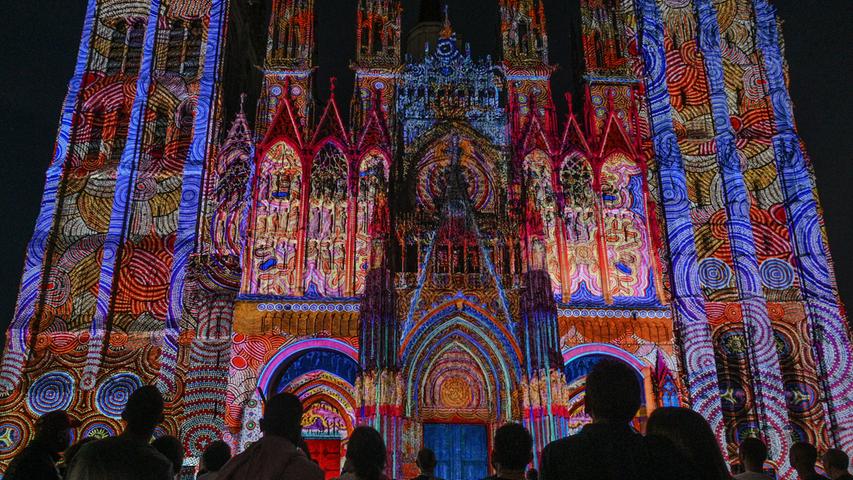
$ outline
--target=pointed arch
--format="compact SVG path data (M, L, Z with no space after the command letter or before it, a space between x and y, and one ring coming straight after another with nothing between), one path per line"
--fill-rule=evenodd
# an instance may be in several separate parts
M389 169L387 159L383 153L376 149L371 149L359 161L356 210L355 247L355 281L354 286L355 294L359 295L364 293L367 272L380 260L381 251L372 252L372 239L379 238L387 232L388 204L387 194Z
M601 269L602 262L599 221L599 207L593 185L593 168L585 155L577 151L565 155L560 166L559 179L562 192L562 209L561 214L565 230L570 286L566 286L569 291L569 296L574 303L599 303L603 301L604 284Z
M254 210L251 219L252 228L246 271L250 273L244 276L243 291L255 294L287 296L296 294L298 288L297 255L300 238L299 224L302 213L303 163L290 141L282 140L275 143L266 150L257 167L257 176L254 182Z
M608 287L612 297L629 297L654 301L656 296L654 287L650 237L648 227L643 170L636 162L623 153L613 153L603 161L600 173L600 180L604 222L603 229L607 251Z
M552 290L556 296L562 295L562 289L558 235L560 231L558 223L558 211L553 182L553 171L550 157L546 152L536 149L525 156L523 164L525 181L527 230L528 240L528 249L527 256L530 270L547 270L552 284Z
M348 182L348 159L340 147L334 141L327 141L317 151L311 170L308 220L306 232L304 283L305 296L332 297L340 297L344 295L346 270L346 246Z

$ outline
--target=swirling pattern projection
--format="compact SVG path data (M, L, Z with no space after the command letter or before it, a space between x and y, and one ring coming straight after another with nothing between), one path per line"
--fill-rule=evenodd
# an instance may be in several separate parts
M446 173L451 160L450 154L446 148L453 143L445 136L435 143L418 161L417 180L416 192L418 204L428 211L435 212L446 190ZM460 156L459 163L467 185L470 204L473 209L478 212L493 212L495 207L495 173L487 160L480 155L473 142L463 137L458 141L462 152Z
M795 273L793 268L790 264L783 260L777 259L767 259L760 266L760 272L762 281L767 288L779 290L783 290L791 287L794 283L794 277Z
M348 203L348 161L343 152L331 142L325 144L315 157L312 169L308 222L306 236L304 283L305 296L340 297L344 295Z
M730 267L724 262L715 258L705 258L699 262L699 278L703 286L712 289L721 289L730 286L732 279L732 272Z
M250 248L251 262L249 275L244 275L244 290L250 293L274 295L294 295L298 289L300 282L297 278L297 252L300 234L299 227L301 223L302 163L294 149L287 142L279 142L269 149L261 162L256 185L252 240Z
M110 418L119 419L130 396L134 391L142 386L142 382L138 376L132 373L126 372L112 375L103 380L96 393L95 402L97 409L104 415Z
M381 266L382 256L381 248L372 249L372 242L374 238L379 239L388 232L388 200L387 196L388 184L388 168L384 155L375 152L367 155L361 161L358 179L358 193L356 219L355 246L355 291L356 295L364 293L367 273L372 268L377 268Z
M55 371L41 375L28 389L26 401L29 409L35 415L40 416L55 410L64 410L69 407L74 397L74 390L75 382L72 376L64 372Z
M593 182L592 169L586 158L579 154L565 156L560 171L560 184L563 196L563 204L562 217L566 233L569 274L571 281L571 297L573 301L590 301L595 302L603 300L603 293L600 264L599 246L598 209L592 184Z
M527 196L527 233L531 240L528 255L531 269L546 270L551 278L552 288L555 295L561 295L562 283L560 272L559 247L557 241L558 232L557 221L558 211L553 186L553 178L550 158L544 152L537 150L527 156L524 162Z
M604 210L604 232L607 249L610 286L610 291L613 297L654 297L654 286L652 280L651 246L647 223L642 171L636 163L623 154L614 154L604 162L601 172L601 192Z

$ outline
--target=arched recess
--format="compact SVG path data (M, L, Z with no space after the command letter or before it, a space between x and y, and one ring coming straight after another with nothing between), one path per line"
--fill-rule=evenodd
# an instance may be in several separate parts
M404 391L404 406L407 416L419 416L419 410L424 406L442 407L434 402L443 392L434 390L435 384L427 386L428 380L449 380L449 389L444 395L462 395L444 406L466 411L470 414L476 413L479 405L490 407L490 420L508 420L518 413L512 393L521 375L521 352L511 333L507 329L474 305L464 302L452 302L441 306L429 313L408 332L401 345L400 352L403 365ZM472 375L481 380L485 390L473 385L461 386L460 381ZM445 354L459 360L454 364L446 364ZM475 397L489 402L475 404Z
M295 294L299 285L297 277L297 254L299 242L299 225L301 216L302 188L302 162L294 147L285 141L281 141L269 148L260 163L255 188L254 229L250 246L248 271L250 275L245 275L244 291L255 294L286 296Z
M601 261L599 215L595 192L593 188L593 171L587 158L580 153L572 153L565 156L560 167L559 178L563 195L562 217L565 230L566 246L568 259L567 266L570 285L563 288L569 290L569 295L564 295L564 301L570 298L572 302L603 302L603 284L601 272Z
M614 153L607 157L601 167L600 178L604 222L603 229L606 244L609 291L613 298L626 297L655 300L652 260L650 254L652 248L649 234L645 196L643 171L638 164L623 153Z
M541 150L534 150L525 157L523 166L525 175L526 203L526 228L528 237L527 256L530 270L547 270L552 284L552 289L555 296L561 295L562 291L558 234L558 212L553 185L553 171L549 156Z
M314 159L310 179L311 185L306 239L304 281L304 291L306 296L325 297L340 297L344 295L346 271L346 237L348 185L348 161L344 153L334 142L328 141L318 151Z
M379 256L382 252L371 252L372 240L382 235L387 222L388 206L387 198L389 171L387 157L377 150L372 150L363 156L359 164L357 205L356 211L355 254L355 294L359 295L364 293L366 277L369 270L380 260Z
M416 198L419 206L429 212L436 211L446 191L446 172L455 154L449 150L453 144L451 133L436 139L434 143L430 144L418 159L416 174ZM496 179L493 169L494 163L486 160L475 141L466 136L459 136L458 144L461 151L458 161L467 186L469 203L474 212L494 212L497 201Z
M651 372L651 365L626 351L613 345L600 343L590 343L563 350L562 354L563 358L564 372L568 386L567 417L570 431L575 432L592 419L585 413L584 405L585 387L586 376L595 364L605 359L613 359L626 364L633 369L641 386L641 405L633 422L634 427L640 431L644 430L645 423L654 406L654 395L650 387L652 383Z
M321 338L304 340L282 347L261 370L258 383L258 390L264 393L266 399L279 392L293 393L301 399L305 413L302 419L303 435L311 452L327 472L338 473L343 445L355 426L356 418L355 382L359 371L358 352L352 345L336 339Z

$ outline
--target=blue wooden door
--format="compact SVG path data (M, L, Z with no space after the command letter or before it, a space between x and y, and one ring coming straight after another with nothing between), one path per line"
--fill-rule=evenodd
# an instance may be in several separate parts
M424 424L424 446L433 450L436 454L437 464L435 475L446 480L476 480L485 478L488 474L488 453L487 430L485 425L459 424L436 424Z

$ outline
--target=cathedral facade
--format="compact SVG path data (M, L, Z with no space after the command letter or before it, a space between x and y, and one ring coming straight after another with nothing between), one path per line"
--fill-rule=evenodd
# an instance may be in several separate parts
M294 392L304 402L307 445L331 477L339 471L349 431L364 423L380 430L389 448L389 477L412 477L417 449L428 445L438 452L444 478L483 478L488 470L489 437L503 422L520 421L532 431L536 451L588 423L583 406L585 375L595 363L607 357L630 364L643 386L642 406L633 424L641 431L649 413L660 406L689 406L707 418L731 458L740 439L755 435L767 441L779 478L793 478L786 454L790 443L802 439L823 448L853 448L853 364L849 323L837 293L810 162L797 133L787 88L780 24L768 0L576 0L573 31L549 31L547 0L497 0L500 58L480 55L458 39L447 10L432 0L421 1L419 24L404 33L402 0L354 0L356 51L339 53L351 60L355 89L350 99L338 96L333 79L328 97L319 99L315 9L327 8L321 0L89 0L76 69L70 82L36 227L28 250L14 319L7 333L0 377L0 465L5 465L32 437L35 417L55 409L67 409L84 421L77 438L116 434L123 402L138 385L155 383L167 397L167 419L159 432L181 437L191 465L210 441L223 438L239 450L258 438L264 400L281 391ZM552 76L561 60L549 54L548 33L574 37L578 89L552 92Z

